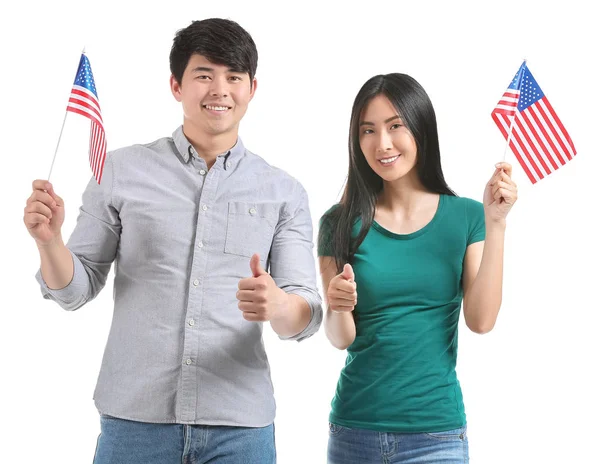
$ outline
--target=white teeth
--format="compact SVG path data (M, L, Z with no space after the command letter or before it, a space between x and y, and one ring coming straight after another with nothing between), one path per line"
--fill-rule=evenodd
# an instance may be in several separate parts
M385 164L389 164L395 161L398 157L399 156L396 156L392 158L384 159L380 160L381 163Z
M225 111L229 108L228 107L218 106L213 106L205 105L206 108L210 110L221 111Z

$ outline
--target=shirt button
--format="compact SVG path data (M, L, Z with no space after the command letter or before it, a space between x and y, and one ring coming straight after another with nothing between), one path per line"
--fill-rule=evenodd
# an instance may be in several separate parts
M190 319L188 323L190 326L194 326L195 324L195 323L194 319Z
M226 165L227 168L230 168L231 166L231 162L227 162Z
M207 205L202 205L202 210L205 211L209 208L208 207Z
M196 286L200 285L199 284L199 280L197 279L196 279L193 281L193 285Z
M206 171L203 169L199 171L199 174L203 176L206 174Z
M188 365L192 364L192 360L188 358L185 362L186 365Z
M249 211L249 212L251 215L255 215L256 214L256 210L255 208L251 208Z
M199 242L198 245L199 248L202 248L204 246L203 242Z

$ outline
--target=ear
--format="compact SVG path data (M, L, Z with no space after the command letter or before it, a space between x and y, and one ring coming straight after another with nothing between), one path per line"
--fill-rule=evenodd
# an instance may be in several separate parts
M255 77L252 82L252 84L250 96L250 102L254 96L255 93L257 88L257 80Z
M181 85L176 79L173 74L170 77L170 85L171 91L174 97L178 102L182 102L181 91Z

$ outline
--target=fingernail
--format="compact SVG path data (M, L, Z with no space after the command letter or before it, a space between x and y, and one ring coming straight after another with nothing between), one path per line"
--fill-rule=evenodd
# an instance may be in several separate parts
M498 162L495 166L496 168L500 168L501 166L500 162L499 164Z

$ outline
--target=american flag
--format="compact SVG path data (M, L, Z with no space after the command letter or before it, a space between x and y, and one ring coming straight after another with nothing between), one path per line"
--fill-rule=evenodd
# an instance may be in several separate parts
M90 119L91 123L90 131L89 158L90 165L94 176L99 184L101 181L106 153L106 143L104 127L97 93L91 68L90 63L86 55L82 54L72 90L67 107L67 111L82 115Z
M506 140L510 137L510 148L532 183L535 183L556 170L576 155L575 147L568 133L524 61L517 73L492 113L492 117Z

